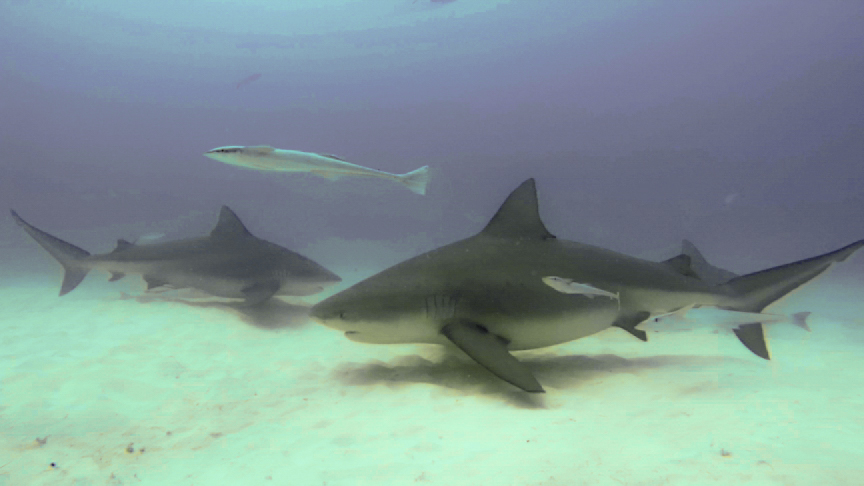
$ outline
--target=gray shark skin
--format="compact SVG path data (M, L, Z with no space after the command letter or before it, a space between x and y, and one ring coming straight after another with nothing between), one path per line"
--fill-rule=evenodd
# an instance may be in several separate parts
M529 393L545 391L527 367L511 355L509 351L539 348L571 341L616 326L645 341L645 332L635 327L646 319L689 306L714 306L731 310L758 312L844 259L864 245L864 240L824 255L732 279L718 286L699 279L689 266L690 258L684 254L663 262L651 262L581 243L558 239L548 231L539 216L534 179L529 179L513 191L481 233L406 260L320 302L311 309L310 316L321 324L344 332L347 338L362 343L431 343L456 346L498 377ZM559 291L543 282L546 276L558 276L618 295L620 299L596 298ZM735 333L749 349L767 359L769 355L760 322L740 327Z
M136 245L124 240L118 240L116 249L110 253L91 255L86 251L34 227L21 218L14 210L10 211L13 218L29 235L63 265L65 273L60 292L61 297L77 287L91 269L101 269L111 273L111 281L117 280L128 274L140 274L147 284L149 290L157 287L194 288L218 297L243 298L245 306L261 304L275 295L303 296L318 293L326 287L341 281L339 277L310 259L273 243L253 236L229 207L223 205L217 225L208 236L161 243Z

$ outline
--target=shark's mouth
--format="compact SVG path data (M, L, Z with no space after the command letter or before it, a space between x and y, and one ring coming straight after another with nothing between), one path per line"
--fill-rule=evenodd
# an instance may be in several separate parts
M352 335L356 335L360 333L357 331L345 331L344 335L347 337Z

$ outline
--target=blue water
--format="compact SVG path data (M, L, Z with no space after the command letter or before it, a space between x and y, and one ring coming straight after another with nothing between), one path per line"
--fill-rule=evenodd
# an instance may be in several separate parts
M862 472L860 373L862 257L857 255L778 305L781 312L811 311L811 332L777 324L769 334L773 361L756 359L732 336L703 321L652 332L644 344L616 328L569 344L520 354L548 389L544 397L530 397L498 381L463 355L433 346L362 346L304 318L309 304L400 261L475 233L484 226L510 191L528 177L536 178L543 221L558 236L654 260L672 257L687 237L716 265L741 274L817 255L863 238L864 134L864 3L790 1L689 3L377 0L255 1L217 3L196 0L142 5L107 2L8 1L0 5L0 200L38 227L94 253L112 251L117 240L160 234L167 241L207 234L227 203L255 235L306 255L344 277L343 285L323 294L247 312L180 293L150 296L136 276L112 283L96 271L74 292L58 298L62 269L7 217L0 228L0 436L0 484L563 484L857 484ZM433 175L425 197L383 179L265 173L224 165L201 155L216 146L258 145L338 155L350 162L398 174L429 164Z

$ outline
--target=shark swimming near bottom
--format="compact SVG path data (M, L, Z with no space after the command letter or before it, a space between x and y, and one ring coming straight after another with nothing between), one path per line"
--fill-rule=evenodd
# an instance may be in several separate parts
M200 290L217 297L244 299L244 305L257 305L276 295L303 296L315 294L340 281L340 277L308 258L278 245L253 236L229 207L223 205L217 224L208 236L151 244L134 244L122 239L117 242L116 249L109 253L92 255L88 252L30 225L12 209L11 214L14 220L64 267L65 273L60 292L61 296L76 288L92 268L111 272L111 281L118 280L128 274L141 274L149 291L158 287L189 288Z
M719 284L702 280L690 265L691 257L683 254L662 262L648 261L590 245L555 238L540 219L534 179L529 179L513 191L481 233L401 262L318 303L309 312L313 320L343 332L347 338L356 342L385 344L428 343L455 346L502 379L529 393L545 391L528 367L512 355L511 351L541 348L575 340L612 327L621 328L646 341L646 333L636 327L653 316L662 316L683 308L706 307L756 314L848 257L864 245L863 240L823 255L742 276L720 275L732 278ZM739 327L735 334L753 353L769 359L763 328L756 315L753 322Z
M395 174L351 163L334 155L305 152L293 150L279 149L269 146L227 146L214 148L205 153L204 156L231 165L263 171L298 172L306 172L330 179L336 179L342 176L376 177L394 181L403 185L416 194L425 195L429 177L429 167L425 166L404 174Z

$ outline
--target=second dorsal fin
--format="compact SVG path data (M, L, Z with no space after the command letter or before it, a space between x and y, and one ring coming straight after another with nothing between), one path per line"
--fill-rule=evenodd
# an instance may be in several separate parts
M661 262L680 274L686 276L697 278L700 277L691 269L691 257L683 253Z
M116 246L112 253L123 251L134 246L136 246L135 245L127 240L123 239L118 239L117 242Z

